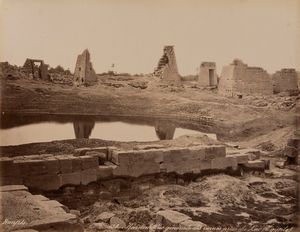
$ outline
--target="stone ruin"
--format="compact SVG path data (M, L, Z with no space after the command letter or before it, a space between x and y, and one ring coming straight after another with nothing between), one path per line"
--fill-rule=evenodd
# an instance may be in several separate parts
M237 171L240 167L244 170L258 170L263 171L269 166L265 160L261 160L259 151L249 151L249 149L239 150L235 152L226 152L226 147L222 145L192 145L188 147L158 147L156 148L152 145L138 147L134 150L112 147L76 148L73 153L65 154L45 154L10 157L0 157L0 185L24 185L29 188L42 190L46 191L51 190L56 190L63 186L70 185L86 185L92 182L99 180L118 178L136 178L141 176L154 175L162 173L175 173L179 175L189 174L194 175L204 175L214 173Z
M88 50L86 49L85 49L82 54L78 55L76 63L76 65L74 73L74 85L79 86L84 84L87 85L91 85L97 82L97 76L92 66L92 64L90 60L90 54Z
M181 80L181 78L178 72L178 71L175 54L174 51L174 46L165 46L163 55L160 59L158 63L158 65L154 72L154 76L156 76L163 80L164 81L174 82L179 83Z
M215 62L205 62L201 63L199 72L198 77L198 81L199 85L204 86L217 86L218 82L216 71L216 66Z
M26 75L23 71L22 73L22 68L15 65L11 65L7 62L0 62L0 77L2 77L6 79L15 80L21 78L25 78L26 76Z
M232 64L223 67L219 83L218 90L221 95L233 97L238 96L236 97L241 97L244 95L250 95L254 94L265 95L271 95L273 92L272 80L270 75L263 69L259 67L250 67L241 61L236 59Z
M297 73L295 69L280 69L282 70L278 71L272 75L273 87L273 91L276 95L276 93L285 92L298 92L298 84Z
M33 76L31 77L34 79L50 80L50 76L48 73L48 69L49 65L45 64L43 60L37 59L31 59L27 58L23 66L23 71L26 73ZM40 65L36 65L37 62Z

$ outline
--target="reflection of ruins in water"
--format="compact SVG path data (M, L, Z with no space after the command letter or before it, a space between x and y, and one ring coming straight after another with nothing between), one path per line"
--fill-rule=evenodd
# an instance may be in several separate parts
M161 140L169 140L173 139L175 132L176 127L172 124L164 122L163 123L159 122L157 122L155 126L155 130L157 137Z
M95 123L94 121L76 121L72 123L74 124L73 125L76 139L85 138L89 138L94 127Z

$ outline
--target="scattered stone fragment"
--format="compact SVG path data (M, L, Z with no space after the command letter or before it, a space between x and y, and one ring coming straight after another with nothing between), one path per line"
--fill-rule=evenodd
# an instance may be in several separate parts
M114 216L110 218L110 225L114 227L115 228L120 228L118 229L124 228L126 227L126 223L121 219L115 216Z
M201 231L200 230L207 225L199 221L186 220L186 221L181 222L179 227L182 227L182 229L190 229L194 231L197 230Z
M98 221L105 222L109 222L110 219L115 216L115 214L110 212L104 212L102 213L96 217L95 222L100 222Z
M184 214L180 213L176 211L170 210L165 210L157 212L156 219L157 224L165 226L177 226L181 223L183 222L191 219L190 217Z
M114 231L109 229L111 229L110 225L109 225L106 223L100 222L102 223L93 223L91 226L91 227L93 230L94 231L95 229L101 231Z
M70 213L77 216L80 216L80 211L78 210L70 210Z
M275 163L275 166L282 169L285 167L285 161L279 161Z

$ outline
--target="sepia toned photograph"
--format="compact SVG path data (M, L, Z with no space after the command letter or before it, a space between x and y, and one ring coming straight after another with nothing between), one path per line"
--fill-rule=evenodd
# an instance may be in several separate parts
M299 129L300 73L300 0L0 0L0 232L95 232L99 231L162 232L191 232L195 231L220 232L299 232L299 168L300 133Z

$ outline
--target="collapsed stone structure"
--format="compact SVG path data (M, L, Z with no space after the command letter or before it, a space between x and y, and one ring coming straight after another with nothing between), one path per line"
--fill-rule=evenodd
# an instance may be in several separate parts
M25 78L27 75L23 72L22 67L19 67L15 65L11 65L7 62L0 62L0 77L5 77L3 78L14 80L14 79Z
M31 59L27 58L23 66L23 71L26 73L30 75L32 75L33 79L39 79L46 80L50 80L50 76L48 73L48 69L49 65L45 64L43 60L37 59ZM40 65L36 65L37 62Z
M200 66L198 77L198 81L199 85L204 86L217 86L218 82L216 71L216 66L215 62L202 62Z
M230 96L232 97L237 96L241 97L244 95L258 94L263 95L271 95L273 92L272 80L270 75L266 71L259 67L250 67L241 61L236 59L232 64L223 67L218 87L218 90L221 95Z
M164 52L158 63L158 65L154 72L154 75L158 77L164 81L173 82L177 82L177 83L181 81L181 78L178 72L177 64L175 55L174 50L174 46L165 46L164 48Z
M298 91L298 84L297 73L295 69L281 69L281 70L272 75L273 87L273 91L274 93L287 92L293 92Z
M74 75L74 85L78 85L77 86L85 84L87 85L91 85L95 83L97 80L97 76L92 66L92 64L90 60L90 54L88 50L86 49L85 49L82 54L78 55L75 68Z
M64 205L55 200L51 200L43 195L35 195L31 194L26 186L22 185L9 185L0 187L1 203L1 222L0 231L21 231L25 232L50 231L83 231L82 226L78 223L78 219L76 215Z

